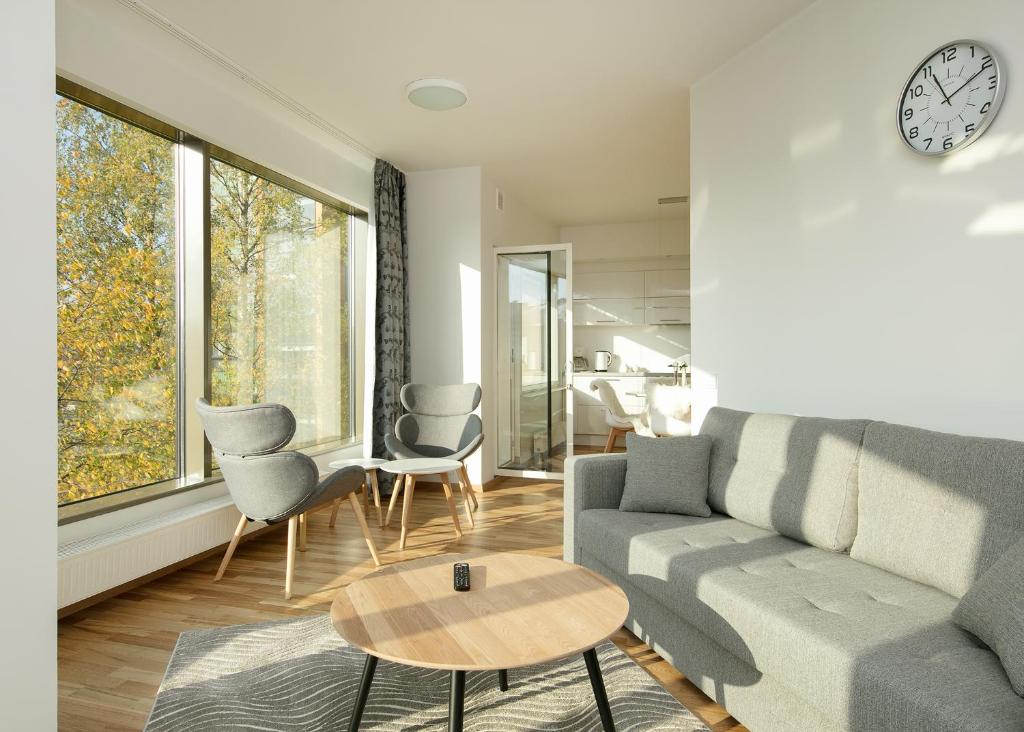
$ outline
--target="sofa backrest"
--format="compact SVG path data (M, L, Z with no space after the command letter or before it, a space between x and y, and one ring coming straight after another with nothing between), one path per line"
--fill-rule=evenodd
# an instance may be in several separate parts
M850 553L853 558L961 597L976 578L1024 534L1024 443L992 438L965 437L875 421L867 426L859 468L859 517L857 535Z
M801 417L771 414L756 414L715 407L707 415L699 432L713 437L708 502L713 510L821 548L839 552L848 550L853 542L857 525L857 459L867 421Z

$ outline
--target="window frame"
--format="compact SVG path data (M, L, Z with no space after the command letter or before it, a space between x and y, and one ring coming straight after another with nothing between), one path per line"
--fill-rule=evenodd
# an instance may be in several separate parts
M222 482L219 471L212 471L210 449L197 414L189 408L197 396L209 396L211 389L209 339L211 291L210 272L210 201L209 188L210 160L216 159L347 214L348 246L345 282L348 317L347 354L349 361L349 437L298 450L313 457L359 443L360 431L357 386L357 332L361 324L356 317L355 257L354 226L356 218L368 223L368 211L191 134L175 126L57 74L55 93L175 143L176 169L175 227L177 350L177 406L176 423L177 477L57 505L59 526Z

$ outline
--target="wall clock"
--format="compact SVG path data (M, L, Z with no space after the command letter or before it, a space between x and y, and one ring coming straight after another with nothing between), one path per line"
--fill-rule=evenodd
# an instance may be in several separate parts
M959 40L939 47L919 64L905 84L898 106L898 125L901 138L914 151L928 156L944 155L963 148L981 136L997 113L1005 90L1004 78L996 55L985 45L973 40Z

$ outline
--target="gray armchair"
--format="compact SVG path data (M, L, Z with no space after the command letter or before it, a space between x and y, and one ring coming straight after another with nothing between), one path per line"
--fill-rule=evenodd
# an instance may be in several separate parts
M465 466L465 460L480 447L483 440L482 420L473 412L481 402L482 393L480 385L471 383L450 385L405 384L401 391L400 398L407 413L397 420L394 435L385 435L385 445L396 459L427 458L445 458L462 462L459 475L475 508L479 505Z
M286 600L291 597L296 543L300 551L305 551L305 516L307 511L320 505L348 497L375 564L381 565L356 493L361 487L365 477L363 469L357 466L342 468L320 481L318 467L309 456L295 451L278 452L292 439L296 425L294 415L287 407L277 404L260 404L245 406L213 407L204 399L198 399L197 406L206 434L215 454L229 492L242 515L215 578L221 579L248 522L260 520L270 525L288 520L288 546L285 591Z

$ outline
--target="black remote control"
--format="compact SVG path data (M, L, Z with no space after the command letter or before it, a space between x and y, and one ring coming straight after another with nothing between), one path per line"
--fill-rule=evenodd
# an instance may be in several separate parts
M454 563L454 589L457 591L466 591L470 590L470 565L464 562Z

